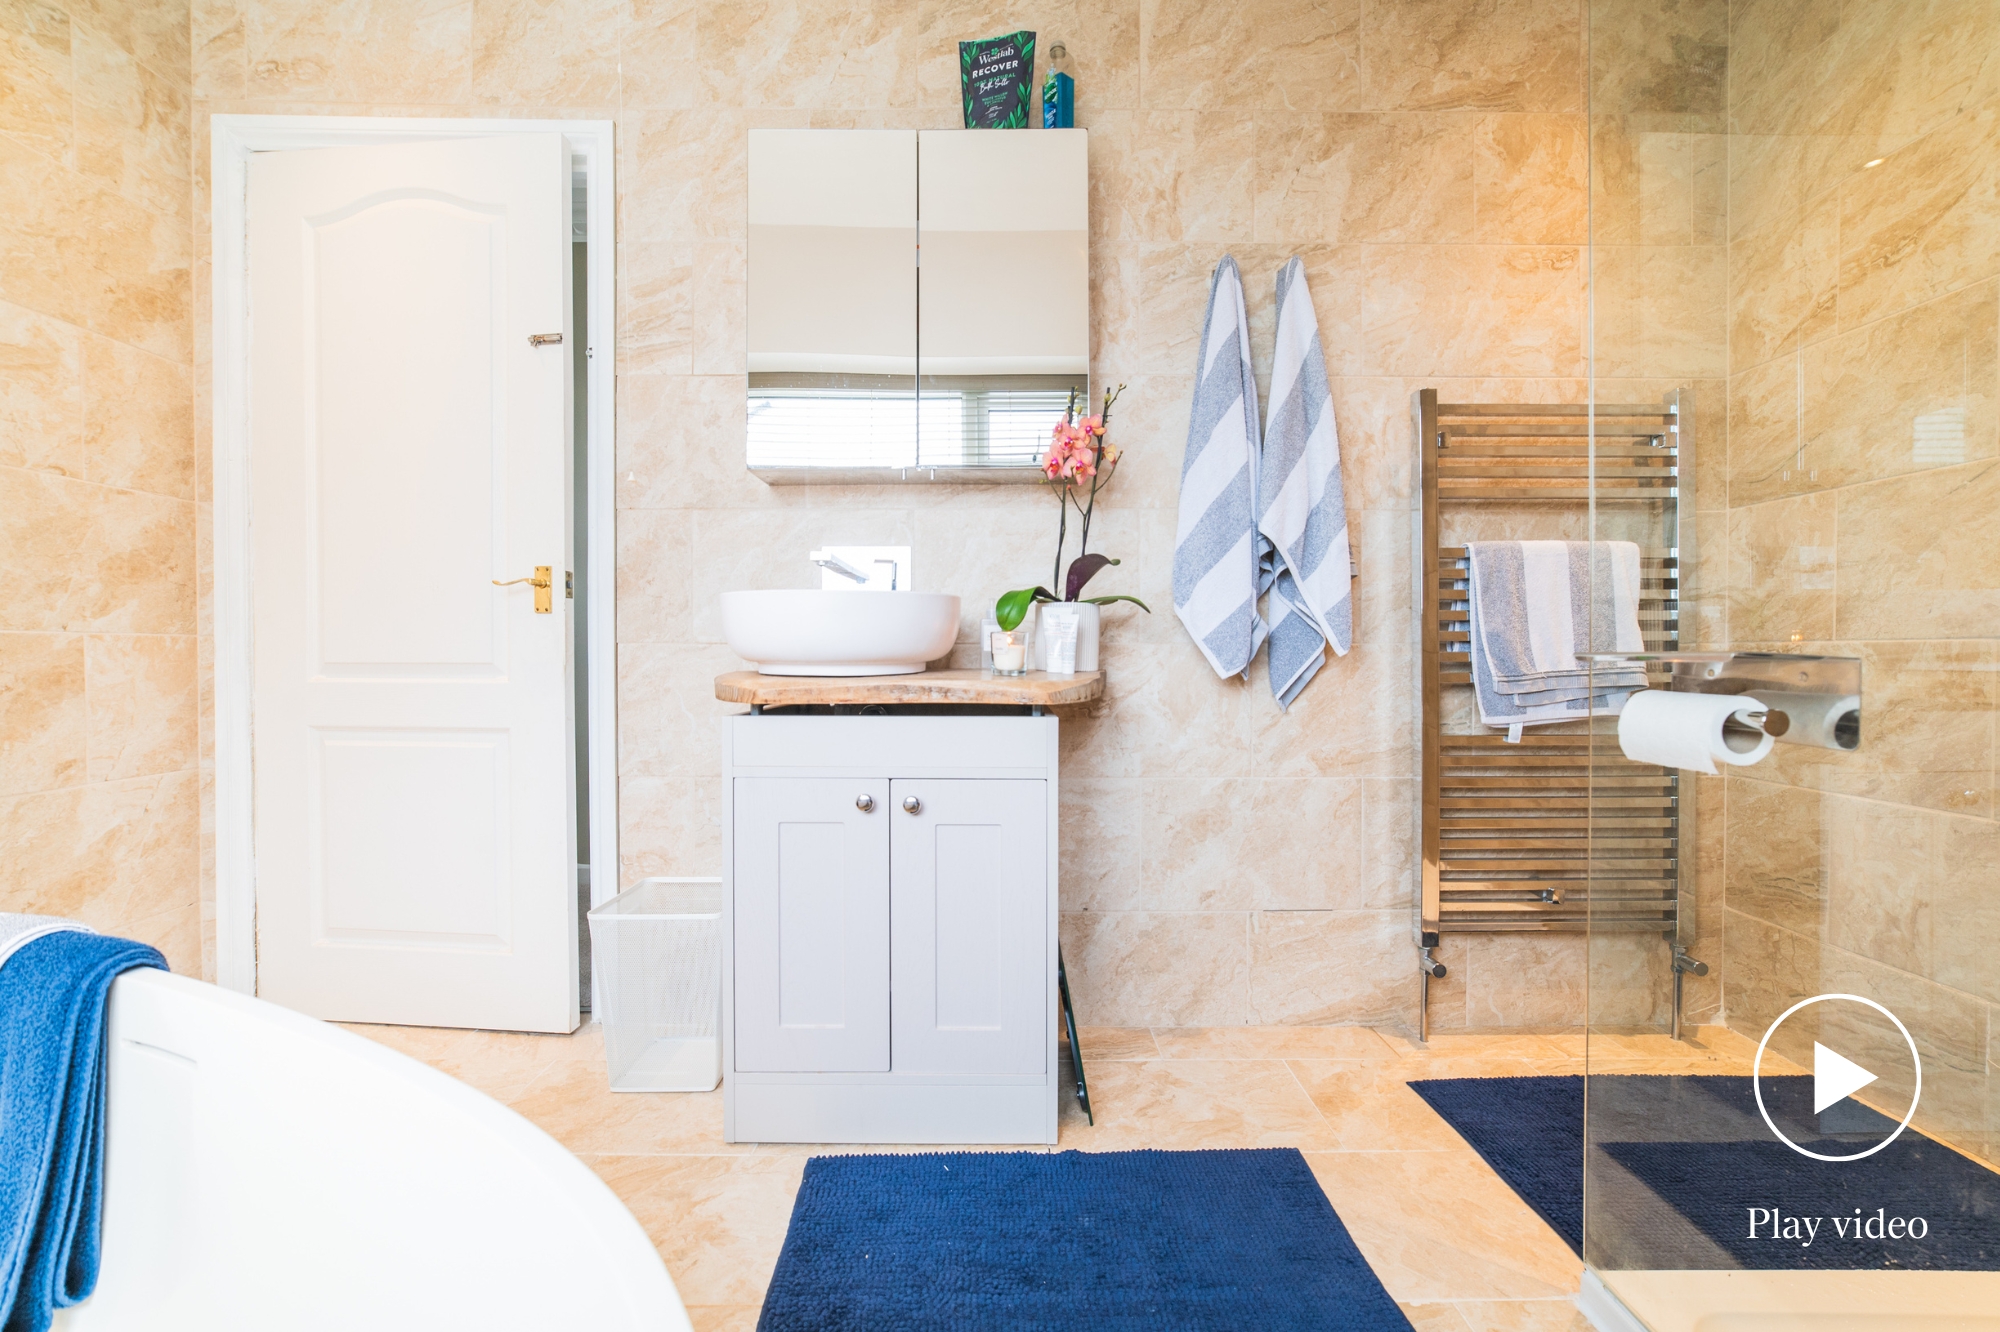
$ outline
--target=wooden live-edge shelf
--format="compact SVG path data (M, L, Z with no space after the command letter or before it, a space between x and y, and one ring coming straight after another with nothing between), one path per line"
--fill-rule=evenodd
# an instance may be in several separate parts
M752 671L731 672L716 677L715 695L721 701L766 707L848 705L941 704L1019 706L1058 706L1090 702L1103 695L1105 674L1102 670L1060 676L1038 671L1019 676L1000 676L980 669L954 669L903 675L856 677L802 677L765 675Z

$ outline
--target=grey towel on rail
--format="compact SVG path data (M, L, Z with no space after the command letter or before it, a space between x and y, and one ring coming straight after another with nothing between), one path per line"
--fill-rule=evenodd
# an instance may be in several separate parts
M1482 721L1489 725L1521 726L1618 712L1631 691L1646 686L1643 666L1592 667L1579 654L1644 651L1637 615L1640 584L1638 548L1633 543L1533 542L1470 542L1470 659Z
M1251 365L1242 281L1234 259L1226 254L1215 269L1203 328L1180 493L1173 573L1175 611L1219 677L1244 676L1268 632L1257 603L1268 582L1259 579L1263 542L1257 530L1255 511L1259 441L1257 394Z
M1277 324L1270 407L1260 463L1260 533L1265 539L1263 570L1271 588L1268 668L1272 691L1281 709L1286 709L1323 665L1327 647L1344 656L1352 642L1351 563L1337 433L1321 340L1302 261L1294 255L1276 277Z
M1637 614L1640 587L1639 548L1631 542L1477 542L1470 545L1475 604L1483 617L1489 669L1499 690L1515 693L1588 686L1592 677L1580 654L1645 651ZM1613 673L1600 669L1595 676L1600 682ZM1642 668L1626 668L1643 682Z

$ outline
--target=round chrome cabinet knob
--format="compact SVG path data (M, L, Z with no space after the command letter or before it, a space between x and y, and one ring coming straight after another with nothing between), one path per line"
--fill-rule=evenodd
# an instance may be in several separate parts
M855 808L864 813L871 812L875 805L875 801L872 795L864 793L855 798Z
M914 795L903 798L902 807L906 812L914 815L920 812L922 808L922 802Z

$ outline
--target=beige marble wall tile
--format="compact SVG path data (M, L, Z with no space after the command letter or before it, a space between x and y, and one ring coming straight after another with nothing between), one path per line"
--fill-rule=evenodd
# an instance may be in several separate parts
M2000 449L2000 287L1987 282L1815 344L1802 353L1800 397L1804 405L1803 434L1808 465L1819 473L1818 485L1843 485L1876 480L1926 468L1994 458Z
M1935 897L1941 878L1942 816L1908 807L1829 798L1825 856L1827 885L1826 938L1835 947L1924 976L1934 975L1937 928Z
M1588 5L1591 105L1596 111L1702 119L1712 128L1720 128L1729 92L1729 0L1671 0L1657 4L1631 4L1616 0L1599 0Z
M1589 146L1586 117L1575 114L1486 115L1479 120L1475 136L1475 239L1488 243L1543 245L1577 244L1590 241Z
M192 436L193 396L189 369L151 354L92 334L83 340L84 398L84 443L87 479L103 484L193 500L195 461Z
M84 476L83 421L83 334L70 325L14 305L0 304L0 466L31 468L76 477Z
M1065 771L1061 778L1063 814L1058 823L1062 906L1073 911L1100 912L1147 907L1157 900L1157 887L1138 869L1144 865L1148 783L1139 779L1074 777Z
M0 508L0 568L17 591L0 609L0 629L129 633L190 633L194 616L194 512L188 502L82 484L45 473L5 472L9 495Z
M1801 356L1795 352L1737 372L1727 380L1727 500L1734 505L1745 505L1838 485L1831 473L1822 484L1817 470L1823 460L1818 450L1807 460L1800 407L1802 370Z
M827 502L827 487L771 487L753 477L745 468L742 446L746 408L746 378L740 373L726 376L634 375L619 379L616 408L618 422L616 496L619 508L689 509L794 507Z
M89 710L89 780L108 781L193 768L196 759L198 694L196 641L192 636L92 636L87 639L86 682Z
M173 215L157 212L110 191L85 184L74 196L78 211L65 226L82 266L77 272L84 322L95 331L185 365L192 360L191 232L185 211Z
M693 637L689 581L691 515L681 510L625 509L617 516L617 620L620 643L686 643Z
M1831 333L1839 279L1840 227L1838 199L1830 193L1805 206L1802 212L1730 241L1729 363L1732 371L1741 371Z
M1586 962L1588 941L1581 935L1527 934L1481 934L1467 936L1463 951L1468 1027L1581 1028L1588 1019Z
M1795 1004L1830 988L1823 983L1821 950L1815 941L1731 909L1726 910L1724 929L1725 1010L1730 1028L1758 1041L1780 1014ZM1818 1014L1809 1009L1787 1022L1771 1043L1777 1053L1811 1066L1811 1042L1818 1033Z
M1256 115L1256 240L1267 242L1332 243L1336 242L1429 243L1469 242L1475 239L1474 183L1478 120L1463 115L1438 113L1325 113L1269 111Z
M191 86L196 98L243 97L248 82L247 29L242 0L192 0L189 27Z
M915 105L918 99L916 40L922 18L916 0L889 0L885 3L838 0L809 5L766 0L722 0L698 8L697 44L706 99L744 107L886 107Z
M1991 885L2000 880L2000 832L1991 820L1933 815L1937 822L1940 881L1934 894L1938 921L1933 966L1926 974L1940 983L1992 1003L2000 1003L2000 965L1995 964L1994 941L2000 938L2000 919Z
M1994 807L1995 712L1996 669L1994 645L1989 641L1883 641L1814 644L1810 650L1861 659L1866 703L1862 746L1851 753L1780 744L1759 768L1762 776L1797 786L1983 818L1991 817Z
M722 864L721 815L722 785L717 777L694 778L623 777L619 780L620 853L620 889L629 888L645 877L664 875L718 875Z
M1253 683L1261 705L1252 713L1257 769L1265 775L1291 777L1402 777L1414 775L1415 714L1410 650L1405 643L1354 646L1346 656L1330 659L1285 713L1268 704L1268 682L1260 667L1253 669Z
M2000 149L2000 106L1990 105L1968 112L1906 148L1890 154L1880 167L1855 174L1840 191L1840 324L1845 329L2000 273L2000 175L1991 165Z
M1818 938L1826 911L1827 837L1840 820L1822 807L1826 798L1816 792L1734 776L1728 780L1726 893L1730 910L1763 920L1804 938Z
M1873 0L1842 7L1840 27L1818 68L1823 109L1818 129L1846 136L1892 142L1905 141L1928 132L1990 95L1996 89L1986 56L2000 36L2000 16L1978 0L1935 0L1914 6Z
M1192 0L1142 0L1140 24L1142 97L1148 108L1195 110L1231 107L1300 111L1358 109L1365 95L1359 63L1363 34L1363 6L1348 0L1322 7L1303 8L1275 0L1249 0L1241 5L1215 6Z
M189 96L184 70L165 71L140 61L106 34L85 23L77 23L71 36L75 95L75 163L80 172L104 182L128 198L167 215L184 216L189 206Z
M345 102L401 102L466 103L472 90L473 0L328 0L314 4L281 3L277 0L239 0L244 26L245 94L261 99L321 99Z
M1969 995L1835 949L1825 959L1822 978L1828 992L1861 994L1881 1002L1899 1018L1915 1040L1922 1062L1922 1093L1914 1125L1927 1133L1983 1147L1986 1130L1986 1005ZM1877 1107L1901 1112L1908 1107L1915 1082L1908 1050L1900 1032L1873 1012L1854 1004L1826 1003L1821 1020L1822 1040L1878 1073L1879 1081L1868 1089L1869 1100Z
M630 5L630 19L621 32L617 63L617 100L622 112L645 108L690 108L704 100L698 29L699 4L693 0L638 0Z
M10 136L0 135L0 191L10 202L0 213L0 299L80 326L86 324L87 263L73 231L77 220L85 211L83 182L56 161Z
M621 643L618 650L619 732L618 768L621 778L642 776L670 779L709 779L721 769L720 718L741 713L742 707L714 699L712 683L717 675L744 667L734 654L723 646L643 643Z
M190 772L73 787L0 801L0 897L13 911L74 916L104 931L129 934L150 942L181 937L183 925L198 926L196 777ZM183 956L173 959L177 971L197 968L199 959Z
M1848 638L1980 637L1989 634L2000 611L2000 553L1993 548L1995 526L2000 523L2000 464L1991 461L1916 473L1839 492L1839 631Z
M1250 1020L1248 917L1242 913L1189 914L1136 912L1064 913L1062 920L1063 954L1080 1021L1101 1025L1150 1025L1195 1026L1240 1024Z
M1799 75L1810 67L1839 27L1840 9L1806 0L1740 0L1730 6L1728 36L1731 84L1731 113L1739 133L1756 132L1743 122L1771 104L1780 104L1796 90Z
M473 0L471 30L471 98L486 103L602 106L618 101L622 42L634 5L626 0Z
M88 730L84 666L84 639L74 635L0 633L0 789L9 794L36 792L74 785L85 779Z
M1094 246L1132 241L1226 241L1251 239L1258 136L1248 111L1193 112L1148 110L1103 112L1091 128L1091 231Z
M1831 495L1821 494L1731 509L1728 521L1729 581L1729 628L1735 640L1781 642L1832 638L1836 582L1835 502Z
M1581 111L1584 105L1584 28L1582 7L1549 5L1530 0L1411 0L1405 3L1370 7L1363 24L1365 98L1368 109L1401 109L1523 111Z
M745 236L747 212L747 122L741 110L711 103L689 109L641 111L624 116L620 147L620 239L624 242L651 240L738 240Z
M1144 782L1140 842L1140 874L1131 878L1134 899L1114 904L1125 909L1183 910L1324 909L1362 906L1360 848L1364 817L1360 783L1323 781L1288 782L1235 779L1157 779Z
M1415 995L1406 969L1392 961L1411 947L1411 923L1408 911L1263 911L1251 916L1250 1021L1263 1024L1286 1023L1360 1024L1402 1026L1413 1024Z
M1338 266L1360 274L1367 304L1362 342L1363 373L1415 376L1458 375L1568 376L1582 372L1586 271L1582 250L1565 246L1376 246L1340 247ZM1332 373L1351 373L1342 363Z
M41 0L9 0L0 10L0 67L8 71L4 84L0 84L0 133L62 164L70 160L74 139L73 92L73 30L66 7Z
M1598 372L1614 376L1663 376L1718 380L1728 372L1725 356L1728 256L1721 246L1598 246L1594 252L1594 352Z
M705 245L665 241L637 241L620 244L617 322L619 373L622 378L638 374L687 375L693 370L694 326L701 308L692 297Z

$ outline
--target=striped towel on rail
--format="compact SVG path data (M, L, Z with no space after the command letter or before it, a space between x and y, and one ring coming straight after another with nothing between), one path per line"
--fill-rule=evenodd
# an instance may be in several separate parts
M1348 652L1352 638L1350 543L1341 476L1339 446L1324 355L1302 261L1294 255L1276 278L1277 324L1270 407L1260 463L1260 534L1264 539L1264 583L1271 587L1268 667L1273 695L1285 710L1322 666L1329 644L1338 656Z
M1173 571L1175 610L1218 676L1244 676L1268 630L1258 610L1261 541L1255 522L1259 428L1256 386L1252 372L1242 281L1233 257L1224 256L1214 272L1204 325L1181 485Z

